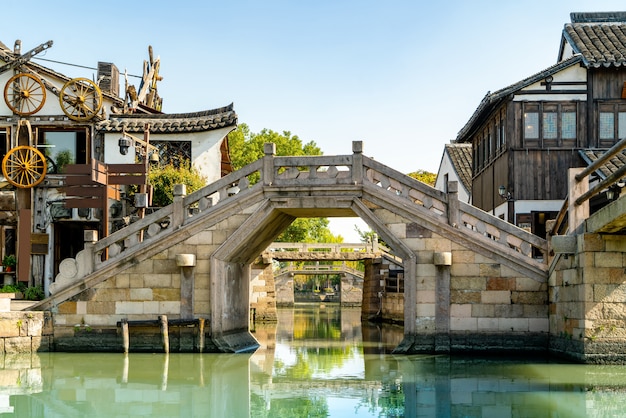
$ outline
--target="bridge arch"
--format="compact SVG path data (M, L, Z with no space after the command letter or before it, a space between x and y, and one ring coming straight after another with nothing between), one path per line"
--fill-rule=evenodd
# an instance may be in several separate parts
M182 314L176 304L190 302L192 315L209 319L210 337L220 351L247 351L257 346L248 329L251 262L297 217L361 217L403 261L405 280L404 340L397 352L412 352L438 343L422 343L424 334L430 342L440 335L444 352L452 331L475 332L477 318L470 315L471 323L464 323L462 315L476 299L464 299L467 295L455 295L451 286L451 276L477 283L471 298L500 298L500 305L511 305L511 290L487 289L488 278L496 277L509 284L530 280L529 288L545 292L548 268L543 261L532 258L533 247L545 253L546 241L457 200L453 182L445 194L362 155L362 143L354 142L352 155L308 157L276 157L274 144L266 144L265 157L187 196L178 192L173 204L85 248L73 262L80 266L73 275L58 275L52 295L37 306L41 309L57 309L65 303L80 301L81 311L89 311L91 304L100 303L101 316L88 317L90 321L101 321L101 326L131 314L137 318L154 316L153 306L166 306L174 316ZM193 284L178 277L175 254L193 252L198 260ZM152 294L148 284L162 286L164 281L172 292L159 292L160 301L132 299ZM57 313L57 324L76 324L79 307L67 314ZM184 291L175 292L176 287L191 286L191 301L182 301ZM133 291L129 275L138 275L141 291ZM117 293L108 290L122 283L131 290ZM129 301L107 300L119 294L128 295ZM510 323L504 322L488 329L499 332ZM516 325L512 307L503 310ZM547 323L540 322L539 333L547 332ZM255 174L262 179L254 185L249 179ZM228 192L234 187L240 190L235 196ZM528 317L522 326L528 332ZM458 266L451 265L453 258L458 259ZM164 280L157 283L154 276Z

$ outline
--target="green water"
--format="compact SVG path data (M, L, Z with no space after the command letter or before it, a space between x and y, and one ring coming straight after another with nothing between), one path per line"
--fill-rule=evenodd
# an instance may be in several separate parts
M555 363L543 359L463 358L444 356L397 356L389 354L402 338L402 328L392 326L362 327L358 310L310 305L279 310L279 326L257 326L253 333L262 346L254 354L161 354L42 353L37 355L0 357L0 416L39 417L407 417L626 417L626 366L591 366Z

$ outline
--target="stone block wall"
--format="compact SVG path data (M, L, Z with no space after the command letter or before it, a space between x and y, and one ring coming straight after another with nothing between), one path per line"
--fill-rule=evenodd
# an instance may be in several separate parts
M277 322L276 311L276 306L277 300L276 296L275 283L272 264L264 264L259 262L252 265L251 277L252 275L251 288L250 308L254 313L253 321L257 322Z
M27 312L17 311L0 313L0 354L13 354L51 351L53 330L52 325L52 316L50 312Z
M118 324L123 318L129 321L157 321L159 316L164 315L170 320L181 319L181 287L182 267L177 266L176 259L177 254L195 254L197 264L193 267L194 285L192 295L193 317L198 318L210 318L210 257L232 231L220 229L229 221L225 221L212 228L205 230L133 266L97 285L79 294L71 300L60 304L54 314L54 337L55 349L59 351L118 351L122 349L122 338ZM135 346L147 350L152 344L156 350L162 349L159 326L155 326L148 329L130 328L130 351ZM180 346L187 344L188 337L174 329L170 333L170 348L174 351L179 348L183 351L193 351L198 341L190 341L187 348ZM204 331L210 335L209 321L205 321L208 328Z
M567 356L580 361L595 363L612 362L626 362L626 349L623 342L626 336L626 240L623 236L586 233L578 235L576 254L561 254L556 260L550 276L550 318L551 340L550 348L553 352Z
M382 300L382 317L384 321L389 322L393 322L404 323L404 293L384 293Z
M341 277L341 288L340 293L342 306L361 306L363 297L363 280L357 277L347 274Z
M414 345L418 350L429 351L475 351L547 350L549 335L548 304L548 281L538 281L527 277L471 249L467 248L433 232L406 222L388 225L394 232L416 256L416 332L420 341ZM451 259L450 265L435 265L435 258L446 253Z

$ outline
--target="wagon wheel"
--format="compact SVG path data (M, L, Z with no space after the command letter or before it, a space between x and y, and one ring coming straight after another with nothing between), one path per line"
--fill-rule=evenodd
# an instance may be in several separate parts
M46 174L47 166L45 157L38 149L28 146L18 146L10 150L6 155L2 161L2 171L7 181L11 184L19 188L31 188L42 182Z
M26 73L19 73L9 79L5 86L4 93L4 98L6 103L13 113L23 116L31 115L37 112L43 107L46 97L45 87L41 79L34 75Z
M63 112L71 119L78 121L86 121L92 119L100 110L102 106L102 93L98 86L91 80L84 78L76 78L68 81L62 88L59 97L60 102Z

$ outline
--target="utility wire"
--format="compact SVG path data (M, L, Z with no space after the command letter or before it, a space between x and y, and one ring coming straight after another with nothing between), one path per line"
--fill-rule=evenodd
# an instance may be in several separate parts
M58 64L70 66L87 69L93 70L97 71L99 69L96 68L85 66L58 61L54 60L46 59L38 57L33 57L33 59L50 62ZM129 74L128 74L129 77L144 78L141 76Z

